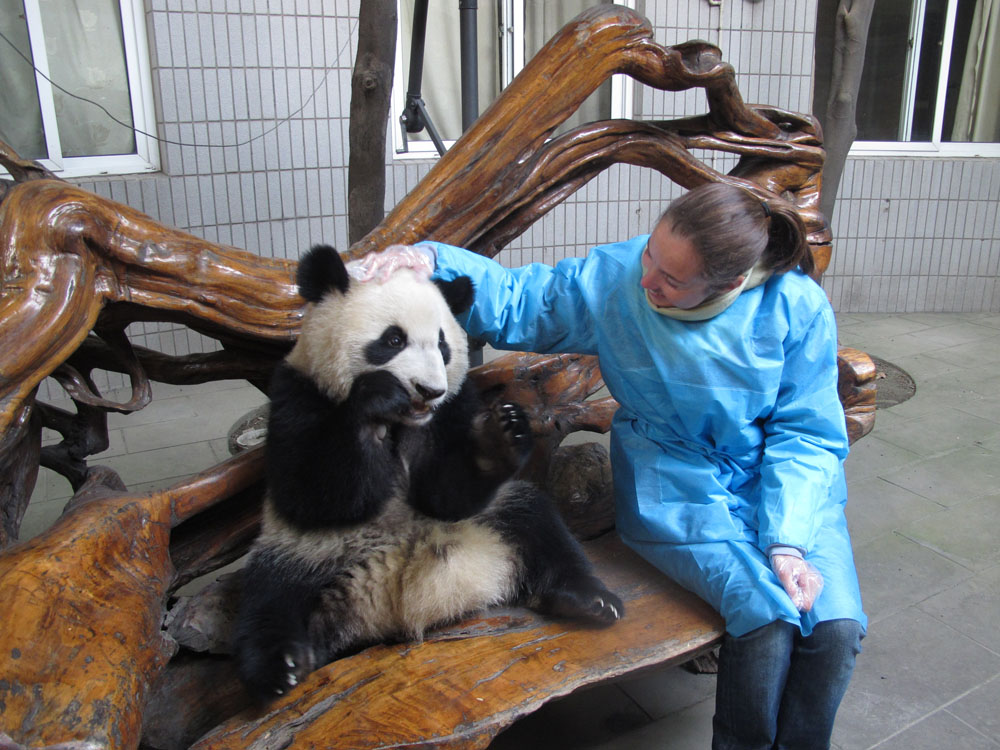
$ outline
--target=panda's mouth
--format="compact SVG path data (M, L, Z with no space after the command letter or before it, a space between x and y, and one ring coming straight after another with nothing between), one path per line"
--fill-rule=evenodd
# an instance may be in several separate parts
M434 408L432 404L426 401L415 399L410 402L409 412L407 415L408 419L414 423L421 424L429 420L433 414Z

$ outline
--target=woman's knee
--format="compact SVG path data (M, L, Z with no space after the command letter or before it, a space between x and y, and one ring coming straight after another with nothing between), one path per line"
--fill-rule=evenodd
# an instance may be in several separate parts
M861 652L861 641L864 636L863 626L858 621L847 618L818 622L808 639L813 642L814 646L855 656Z

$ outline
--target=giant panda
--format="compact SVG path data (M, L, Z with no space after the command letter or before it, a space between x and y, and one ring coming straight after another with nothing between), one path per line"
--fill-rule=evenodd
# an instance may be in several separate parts
M264 700L283 693L314 669L371 643L395 639L419 640L428 629L494 605L523 604L547 614L609 624L624 616L622 601L602 584L546 495L532 484L512 478L531 451L532 439L524 411L513 403L486 403L470 381L467 338L453 316L469 308L475 291L468 277L433 283L403 268L383 282L353 280L335 249L316 245L301 259L296 283L308 304L298 341L272 378L266 450L267 490L261 528L243 571L244 588L236 625L235 650L240 676L252 694Z

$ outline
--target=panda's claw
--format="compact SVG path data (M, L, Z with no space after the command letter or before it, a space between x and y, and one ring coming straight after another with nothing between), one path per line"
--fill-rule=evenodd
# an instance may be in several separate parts
M506 403L501 405L501 409L503 413L504 421L503 427L515 437L522 437L530 433L527 417L523 410L519 405L512 403Z
M530 446L531 436L530 422L522 407L514 403L505 403L500 405L498 415L501 429L512 448L518 451L525 451Z
M606 602L602 598L601 603L601 613L604 617L608 617L609 614L611 620L620 620L622 616L618 614L618 608L610 602Z
M611 623L622 619L624 609L619 599L613 594L606 592L605 593L596 595L593 601L593 605L592 614L596 619L606 623Z
M313 668L315 659L311 646L307 641L292 639L279 644L259 647L258 658L242 667L248 671L241 675L253 695L263 701L271 700L275 696L283 696L306 680Z
M478 452L476 458L477 466L483 473L506 479L519 470L531 452L533 442L530 422L522 407L515 403L497 401L478 414L474 420L472 433L477 443Z
M600 616L604 619L614 621L619 621L622 617L622 613L621 606L612 601L607 601L603 599L600 599Z

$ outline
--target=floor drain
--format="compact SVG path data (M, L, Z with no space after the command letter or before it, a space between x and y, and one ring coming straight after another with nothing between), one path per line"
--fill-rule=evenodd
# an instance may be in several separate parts
M876 367L876 384L877 388L876 403L876 410L891 407L906 401L916 393L916 384L912 377L898 366L874 356L870 355Z

